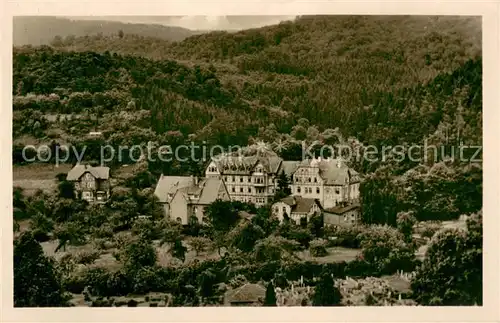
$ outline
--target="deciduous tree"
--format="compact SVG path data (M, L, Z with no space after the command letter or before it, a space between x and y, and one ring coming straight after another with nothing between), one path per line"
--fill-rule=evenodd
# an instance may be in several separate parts
M19 307L48 307L67 306L69 300L62 287L60 274L55 267L53 260L46 257L43 253L42 247L35 240L31 232L25 232L19 238L14 241L14 306Z

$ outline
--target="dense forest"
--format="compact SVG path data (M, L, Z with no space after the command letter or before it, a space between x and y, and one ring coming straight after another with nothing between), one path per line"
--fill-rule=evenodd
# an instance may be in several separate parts
M395 224L397 211L415 207L415 202L409 202L407 185L417 180L423 182L446 179L452 189L436 194L427 192L429 186L411 186L414 201L422 203L425 211L417 212L420 219L431 219L452 201L447 218L454 218L463 212L477 211L481 204L482 164L445 161L459 145L479 145L482 140L482 73L480 36L471 37L477 22L471 18L447 17L299 17L293 22L233 33L215 32L191 37L176 43L136 35L81 37L66 39L52 46L14 48L13 94L15 158L27 137L38 141L92 145L85 135L92 130L103 131L102 141L114 145L155 143L177 145L192 141L225 146L250 144L259 139L284 148L278 153L285 159L301 159L301 142L346 143L352 147L372 145L379 148L400 145L406 150L411 144L445 146L446 156L440 154L423 165L406 159L402 162L384 161L351 161L353 166L366 175L364 213L368 222ZM174 174L200 173L203 163L150 164L153 173L163 172ZM70 115L50 122L45 115ZM97 158L97 152L89 151L88 158ZM465 155L471 157L475 151L465 151Z

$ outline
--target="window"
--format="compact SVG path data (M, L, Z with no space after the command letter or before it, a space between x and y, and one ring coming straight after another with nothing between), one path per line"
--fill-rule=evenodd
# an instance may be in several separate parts
M234 193L235 192L235 188L233 186L232 188L232 192Z
M243 177L240 177L240 182L243 182Z
M243 188L240 188L240 193L244 192L243 191Z
M249 184L251 181L251 177L249 175L248 180Z
M320 194L320 188L318 187L316 187L316 193L319 194Z
M286 207L283 207L282 209L283 213L286 213Z
M235 176L232 176L232 182L235 182Z
M314 177L314 183L317 183L317 179L318 178Z
M335 189L335 194L340 194L340 189L338 188Z
M224 178L225 183L226 182L228 181L228 177L226 175Z
M297 187L297 193L301 193L301 188L299 187Z
M248 193L251 193L251 188L249 186L248 190Z
M311 178L309 176L308 178L308 182L311 182Z

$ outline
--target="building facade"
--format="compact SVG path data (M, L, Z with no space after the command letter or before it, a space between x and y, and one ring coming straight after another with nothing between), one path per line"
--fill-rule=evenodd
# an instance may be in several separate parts
M246 157L222 156L211 160L205 171L206 178L219 178L223 180L229 193L231 200L252 203L258 206L267 204L275 193L278 187L278 183L277 178L282 166L282 158L276 157L244 156Z
M357 202L349 205L336 207L324 210L323 213L324 226L336 226L340 227L353 226L357 225L360 221L360 206Z
M278 176L283 172L289 177L290 183L291 195L311 199L318 199L323 208L330 208L342 205L355 203L359 201L359 194L360 176L356 171L350 168L341 159L323 159L319 158L307 159L301 162L293 161L284 161L278 157L245 156L245 157L223 156L212 159L205 171L205 177L221 178L226 185L230 196L232 200L250 203L260 206L268 204L278 188Z
M341 159L326 159L316 158L302 161L293 172L291 178L291 187L292 195L307 198L318 199L323 208L331 208L340 205L355 203L359 200L359 189L360 181L359 174L347 166Z
M302 219L305 219L308 223L312 216L316 215L321 213L322 209L318 199L305 198L298 196L288 196L273 204L271 208L272 214L277 217L277 218L281 224L285 218L287 218L297 224L300 224Z
M67 176L66 180L71 182L74 184L75 194L77 197L92 203L92 202L103 203L110 197L109 167L93 167L89 165L83 165L77 164L70 171Z
M231 199L224 183L220 178L199 178L191 176L187 177L183 176L164 176L162 175L155 189L155 195L164 208L165 215L174 220L184 225L188 225L192 217L196 217L197 221L201 222L205 221L204 216L205 207L219 199L227 201Z

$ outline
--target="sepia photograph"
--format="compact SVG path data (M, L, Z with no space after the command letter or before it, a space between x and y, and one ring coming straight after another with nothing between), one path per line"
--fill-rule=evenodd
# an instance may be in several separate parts
M132 16L15 16L12 27L12 172L13 269L13 305L17 308L50 307L304 307L483 306L483 63L482 16L434 15L324 15Z

